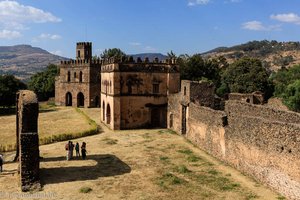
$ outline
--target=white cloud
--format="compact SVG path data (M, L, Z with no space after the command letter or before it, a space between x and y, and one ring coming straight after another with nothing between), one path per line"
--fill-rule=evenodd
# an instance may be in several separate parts
M250 22L246 22L242 24L242 28L245 29L251 30L260 31L266 30L266 27L263 26L261 22L257 21L248 21Z
M47 39L56 40L61 39L61 36L56 34L51 35L53 34L48 34L44 33L42 34L37 38L43 39Z
M280 21L281 22L291 23L298 24L300 25L300 18L297 14L291 13L287 13L289 14L283 14L271 15L270 18L276 20Z
M129 45L134 46L141 46L141 43L137 42L130 42Z
M271 25L267 26L262 24L262 22L258 21L248 21L250 22L246 22L242 24L242 28L245 29L255 31L267 31L280 30L280 25Z
M188 2L188 6L205 5L207 4L212 0L189 0Z
M14 28L16 30L24 29L25 28L24 24L33 23L59 22L62 21L61 19L48 12L42 10L31 6L27 6L17 3L19 2L6 0L4 1L0 1L0 25L6 27Z
M22 34L20 32L16 31L7 30L3 30L1 31L0 32L0 38L3 39L13 39L17 38L22 37Z

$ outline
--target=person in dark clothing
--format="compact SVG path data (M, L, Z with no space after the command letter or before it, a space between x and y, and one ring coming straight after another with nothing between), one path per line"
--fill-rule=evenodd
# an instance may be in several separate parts
M83 142L81 147L81 151L82 159L85 159L86 157L86 144L87 143Z
M4 163L3 155L0 154L0 170L1 174L3 170L3 161Z
M76 157L80 156L80 147L78 141L75 146L76 153Z

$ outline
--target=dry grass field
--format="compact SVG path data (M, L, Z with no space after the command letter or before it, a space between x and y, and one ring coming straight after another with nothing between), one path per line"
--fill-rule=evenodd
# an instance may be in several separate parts
M67 200L96 199L130 199L134 200L139 199L170 199L175 200L190 199L194 200L211 199L245 200L256 199L284 199L279 195L230 167L218 161L192 145L182 137L167 130L138 130L112 131L103 126L103 133L74 140L74 142L86 142L88 156L87 160L76 159L69 161L65 160L64 142L40 146L40 153L43 158L41 162L41 171L42 191L34 194L31 199L40 195L38 199L63 199ZM4 173L0 174L0 196L18 198L21 194L17 184L17 163L6 163L4 167ZM95 109L87 112L97 122L99 110ZM6 160L13 159L13 153L6 153ZM74 126L74 124L66 123L65 127Z
M39 137L41 141L52 136L63 134L73 134L83 132L89 130L93 128L91 124L86 120L84 116L75 110L75 108L69 107L48 107L43 104L41 106L39 117ZM16 115L10 115L8 116L0 116L0 139L1 137L0 144L0 151L4 147L11 149L15 146L16 130ZM70 124L76 124L73 126Z

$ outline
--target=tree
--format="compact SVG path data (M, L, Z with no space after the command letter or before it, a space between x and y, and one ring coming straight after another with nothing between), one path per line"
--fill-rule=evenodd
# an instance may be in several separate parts
M57 74L58 76L58 69L56 65L52 64L49 64L44 72L39 72L31 77L29 82L28 85L29 89L33 90L37 95L39 100L44 101L42 100L47 100L55 95L55 78Z
M105 49L101 55L100 56L102 59L114 57L119 59L123 56L127 56L126 55L121 49L117 48L114 48L110 49Z
M9 107L15 105L17 91L22 89L26 89L26 85L24 83L17 79L12 75L0 75L0 106L7 107Z
M297 80L292 83L288 85L283 95L284 104L290 109L297 112L300 112L300 80Z
M272 74L271 79L273 82L275 86L275 90L274 95L278 97L282 97L283 93L284 94L287 87L287 86L295 81L300 79L300 65L296 65L288 69L284 68L283 68L276 73Z
M181 79L193 80L199 81L197 80L207 79L213 81L215 85L219 85L220 79L220 70L219 66L220 64L216 59L204 60L200 54L196 54L190 57L186 55L181 56L177 59L177 63L178 63L180 67Z
M171 51L167 53L168 60L169 59L177 59L177 57L175 53L171 50Z
M263 67L262 63L259 59L251 58L243 58L238 60L233 63L226 69L222 75L222 90L225 91L243 93L251 93L255 91L260 91L265 93L266 97L270 97L273 93L271 81L270 83L269 78L269 74L265 68Z

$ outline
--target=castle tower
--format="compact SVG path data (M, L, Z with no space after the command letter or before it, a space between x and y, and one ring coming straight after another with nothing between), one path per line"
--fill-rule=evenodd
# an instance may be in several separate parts
M92 42L78 42L76 48L76 60L62 61L59 66L60 70L59 69L60 73L58 77L56 77L55 88L55 101L56 105L70 106L79 107L100 107L100 76L101 64L100 60L92 60Z
M92 58L92 43L90 42L78 42L76 48L76 59L79 60L91 60Z

